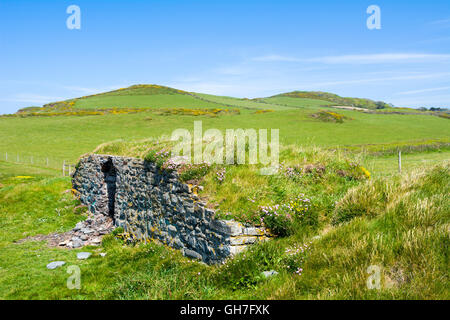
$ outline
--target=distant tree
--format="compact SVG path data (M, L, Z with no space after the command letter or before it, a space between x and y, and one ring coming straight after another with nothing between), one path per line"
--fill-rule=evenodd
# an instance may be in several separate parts
M432 107L428 110L433 111L437 111L435 112L442 111L447 111L448 109L446 108Z
M376 105L376 109L384 109L388 106L385 102L381 101L376 101L375 104Z

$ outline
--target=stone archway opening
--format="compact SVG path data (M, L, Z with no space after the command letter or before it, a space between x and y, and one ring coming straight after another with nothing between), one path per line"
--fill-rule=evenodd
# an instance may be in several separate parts
M108 203L108 210L107 214L114 220L115 213L116 191L117 171L115 167L111 158L110 157L107 161L102 164L101 170L104 175L104 179L107 187Z

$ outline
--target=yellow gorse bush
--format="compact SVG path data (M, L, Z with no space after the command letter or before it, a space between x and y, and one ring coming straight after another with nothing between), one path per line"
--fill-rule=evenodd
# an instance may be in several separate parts
M274 110L268 109L264 110L259 110L253 113L256 114L261 114L274 112Z
M37 112L21 112L16 114L10 115L6 115L3 117L45 117L68 116L89 116L106 115L110 114L115 115L137 113L150 111L148 108L121 108L117 107L100 109L89 110L79 109L73 109L69 107L68 108L64 107L56 109L52 108L43 111Z
M360 169L367 179L370 179L371 178L371 174L365 167L361 166L360 165Z
M332 122L343 123L345 119L351 120L351 118L349 118L341 114L331 111L321 111L311 115L312 117L320 120L326 122Z

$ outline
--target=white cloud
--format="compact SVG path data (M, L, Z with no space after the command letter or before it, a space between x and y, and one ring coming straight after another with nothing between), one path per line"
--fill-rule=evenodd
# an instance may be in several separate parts
M446 60L450 60L450 54L430 54L408 53L385 53L381 54L350 55L330 56L321 57L309 59L307 60L311 62L316 62L330 64L376 64L398 62L410 62L419 61L430 62Z
M381 53L377 54L363 54L347 55L325 56L313 58L298 58L289 56L275 55L277 54L256 57L252 58L251 61L262 62L304 62L311 63L311 62L327 64L371 64L394 63L417 62L437 62L445 60L450 60L450 54L437 54L415 53Z
M430 74L405 75L403 75L388 77L370 78L372 77L362 77L357 79L332 81L325 82L309 83L298 87L307 89L320 88L331 86L348 85L356 84L375 83L383 83L391 81L401 81L431 79L446 77L450 77L450 73L434 73Z
M270 55L255 57L250 60L264 62L298 62L303 60L297 58L279 55L277 55L273 54L275 55Z
M1 99L0 101L11 102L22 102L29 103L44 104L50 102L59 101L65 99L61 97L45 96L33 94L18 94L10 98Z
M426 89L416 90L400 92L397 94L402 95L411 95L423 93L440 91L449 90L450 90L450 86L448 86L446 87L428 88Z
M450 37L441 37L437 38L433 38L424 40L418 42L419 44L430 43L440 43L448 41L450 41Z
M65 100L82 95L89 95L102 92L114 90L119 88L122 86L111 86L100 88L88 88L76 86L47 85L51 89L55 89L59 91L64 90L63 95L59 96L50 96L31 93L20 93L7 97L0 99L0 101L5 102L37 104L40 105L52 102ZM45 91L49 91L48 87ZM43 85L47 86L46 84Z
M450 95L429 95L421 97L411 97L399 99L394 97L388 101L399 107L417 107L421 106L430 107L443 107L447 108L450 107Z
M436 20L429 23L432 25L443 26L447 27L445 26L450 26L450 19L439 19L441 20Z

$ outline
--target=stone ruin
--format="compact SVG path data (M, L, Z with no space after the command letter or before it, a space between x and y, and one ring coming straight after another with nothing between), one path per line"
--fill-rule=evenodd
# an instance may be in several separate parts
M218 220L214 218L215 211L206 207L206 203L200 200L191 186L180 181L178 174L174 172L161 171L154 163L139 159L105 155L90 155L81 159L73 175L73 188L81 201L94 216L93 220L103 217L110 220L114 227L122 227L134 240L155 240L174 248L181 250L185 256L198 259L208 264L221 263L227 258L245 249L248 245L261 241L267 240L268 236L265 229L249 226L230 220ZM86 230L87 225L80 226L79 231Z

